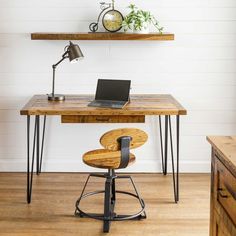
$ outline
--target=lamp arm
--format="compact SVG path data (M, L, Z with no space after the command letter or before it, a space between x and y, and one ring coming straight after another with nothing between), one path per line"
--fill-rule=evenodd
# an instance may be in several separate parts
M68 55L68 51L67 51L62 55L62 59L61 59L51 67L57 67L61 62L67 58L68 58L67 53Z
M67 51L62 55L62 59L60 59L57 63L52 65L53 71L53 75L52 90L52 95L54 98L55 84L55 75L56 67L63 61L68 57L66 56L68 52Z

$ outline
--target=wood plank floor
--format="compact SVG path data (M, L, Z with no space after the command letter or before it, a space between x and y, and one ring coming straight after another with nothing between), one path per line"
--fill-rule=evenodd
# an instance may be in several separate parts
M22 173L0 173L0 235L10 235L25 236L32 235L57 236L66 235L87 236L106 235L102 233L102 222L96 220L85 218L81 219L74 216L75 202L81 192L84 183L86 179L87 174L68 173L43 173L39 176L34 176L34 181L32 203L28 205L25 198L25 191L26 175ZM147 219L140 221L132 221L112 222L109 236L126 236L137 235L147 236L151 235L156 236L208 236L209 218L210 174L181 174L181 181L180 202L177 204L173 203L173 198L172 179L171 175L163 176L160 174L132 174L134 180L146 204ZM124 213L124 211L133 212L138 207L137 203L128 197L118 196L117 212ZM85 210L102 211L102 196L97 196L85 201L82 206ZM103 189L103 179L91 179L88 190L96 190ZM131 184L125 180L119 180L116 187L120 190L131 190Z

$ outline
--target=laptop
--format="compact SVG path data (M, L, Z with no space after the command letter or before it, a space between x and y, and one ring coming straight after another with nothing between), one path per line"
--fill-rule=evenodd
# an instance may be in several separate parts
M129 101L129 97L131 81L129 80L116 80L102 79L98 79L96 92L95 99L95 100L89 103L88 106L97 107L111 108L120 109L124 107Z

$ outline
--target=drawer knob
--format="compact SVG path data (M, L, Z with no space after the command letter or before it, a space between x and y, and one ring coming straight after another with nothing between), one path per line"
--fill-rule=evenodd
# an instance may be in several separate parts
M218 188L218 193L220 196L220 197L224 198L228 198L228 195L224 194L223 191L225 191L221 188Z

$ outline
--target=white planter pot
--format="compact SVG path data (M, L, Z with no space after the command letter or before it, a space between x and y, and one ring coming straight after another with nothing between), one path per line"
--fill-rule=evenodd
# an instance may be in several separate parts
M140 30L134 30L133 33L140 34L145 34L149 33L149 28L147 27L148 28L144 28Z
M133 33L133 30L129 29L123 32L127 33Z

